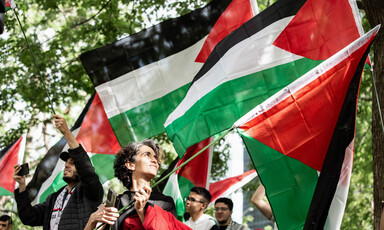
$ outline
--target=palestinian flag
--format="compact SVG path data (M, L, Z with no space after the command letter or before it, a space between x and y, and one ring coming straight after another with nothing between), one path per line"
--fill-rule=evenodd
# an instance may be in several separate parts
M16 4L15 4L14 0L5 0L6 10L7 11L11 9L12 9L16 8Z
M108 118L120 144L124 146L130 142L147 138L165 132L163 125L168 116L177 106L185 95L191 81L215 46L218 42L253 16L255 7L254 0L214 0L206 6L178 18L168 20L111 44L85 53L80 56L83 66L90 77L101 99Z
M175 203L176 208L177 216L179 220L184 221L185 205L184 199L189 195L191 188L196 187L202 187L208 189L209 187L209 182L213 151L211 147L206 150L170 176L163 190L163 194L167 195L172 197ZM175 168L179 166L187 160L193 156L206 146L210 144L211 138L209 138L197 144L190 147L183 158L179 160Z
M355 121L358 93L362 72L371 42L378 32L378 26L368 33L352 43L345 48L274 95L251 111L234 124L243 139L261 180L266 189L266 193L272 208L279 229L340 229L341 222L346 202L352 165L354 142Z
M212 206L217 199L221 197L227 197L232 193L239 189L252 180L257 176L257 173L255 169L248 171L240 175L228 178L225 179L217 182L211 183L209 186L209 191L212 196L211 202L210 202L209 206Z
M114 177L113 163L115 158L114 154L121 148L108 121L99 97L96 92L91 98L75 123L71 130L76 137L77 141L82 145L89 155L96 171L102 183L106 182ZM59 159L59 154L69 148L64 137L59 142L50 149L41 161L37 167L34 175L31 181L28 185L29 196L37 203L43 202L50 194L57 191L66 184L62 179L65 162Z
M240 27L229 35L218 44L194 79L185 98L176 109L168 118L165 124L168 135L173 142L177 152L182 155L189 146L230 127L237 120L259 104L340 50L360 36L357 8L354 1L342 0L335 1L329 0L279 0Z
M17 140L0 151L0 196L12 196L15 189L15 180L13 179L14 165L18 164L22 164L24 155L26 139L25 134Z

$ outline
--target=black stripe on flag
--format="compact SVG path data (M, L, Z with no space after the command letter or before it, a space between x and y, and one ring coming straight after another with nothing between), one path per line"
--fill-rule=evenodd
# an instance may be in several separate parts
M331 203L337 187L343 163L346 149L352 141L354 137L356 115L357 98L361 76L369 50L371 43L366 50L357 67L348 89L335 129L327 152L312 200L304 227L305 230L323 229L327 218Z
M0 151L0 162L2 161L5 156L13 146L19 139L16 139L16 140L11 143L11 144L7 146L3 149Z
M194 78L191 85L196 81L206 74L221 58L227 51L237 44L259 32L268 26L284 18L296 15L296 14L304 4L305 4L306 0L279 0L263 11L245 23L240 27L218 43L207 59L203 66Z
M28 185L28 193L30 200L34 200L38 193L44 181L48 179L51 175L59 159L59 155L67 143L63 136L54 146L49 149L47 153L40 162L37 167L32 179ZM80 127L92 103L95 96L95 92L87 103L84 109L76 121L74 125L71 129L71 131L75 130Z
M177 53L193 45L208 35L219 17L225 10L232 0L214 0L206 6L183 16L173 19L168 20L108 45L85 53L80 56L83 66L90 77L95 87L108 81L112 80L132 71Z

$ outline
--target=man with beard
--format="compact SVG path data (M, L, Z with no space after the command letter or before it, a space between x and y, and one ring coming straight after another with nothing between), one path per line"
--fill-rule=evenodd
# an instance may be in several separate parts
M2 215L0 218L0 230L11 230L12 228L12 220L10 216L6 215Z
M25 180L25 176L21 176L17 175L21 168L20 165L15 165L15 170L13 176L20 186L14 192L20 218L23 224L31 226L43 226L43 230L72 229L84 229L90 215L97 210L98 205L102 202L103 192L103 188L87 154L81 145L77 141L69 129L64 118L55 114L53 117L56 128L62 133L68 144L69 148L68 152L62 152L59 157L66 162L64 167L63 180L68 184L58 191L48 196L45 202L32 206L28 197L27 189Z
M215 202L215 210L214 208L215 213L215 217L219 224L219 226L220 230L248 230L250 229L245 226L240 224L233 221L231 217L233 208L233 204L232 200L228 198L223 197L218 199Z

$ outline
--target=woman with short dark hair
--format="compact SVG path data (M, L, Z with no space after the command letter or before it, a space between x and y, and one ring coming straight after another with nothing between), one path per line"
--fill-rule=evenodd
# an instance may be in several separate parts
M132 143L124 147L117 153L114 165L115 175L123 184L128 190L120 195L116 204L117 209L120 209L134 200L134 205L131 205L122 212L117 219L112 217L116 213L115 209L101 208L98 218L91 218L92 226L96 225L97 221L101 221L110 224L115 223L112 228L117 230L136 229L191 229L175 218L176 214L174 201L171 197L166 196L159 192L153 191L150 186L150 182L156 175L163 157L163 152L156 143L151 140L144 140L146 141Z

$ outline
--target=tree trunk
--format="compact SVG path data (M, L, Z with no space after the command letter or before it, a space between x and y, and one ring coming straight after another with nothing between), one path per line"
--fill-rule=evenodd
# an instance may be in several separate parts
M379 230L381 213L384 206L383 199L384 201L384 175L383 171L384 161L384 132L381 121L378 104L375 92L373 89L372 116L372 137L373 159L374 195L374 229ZM379 100L381 112L384 113L384 27L384 0L363 0L364 8L371 27L381 24L381 28L373 44L374 49L373 72L373 77L376 84L377 96Z

